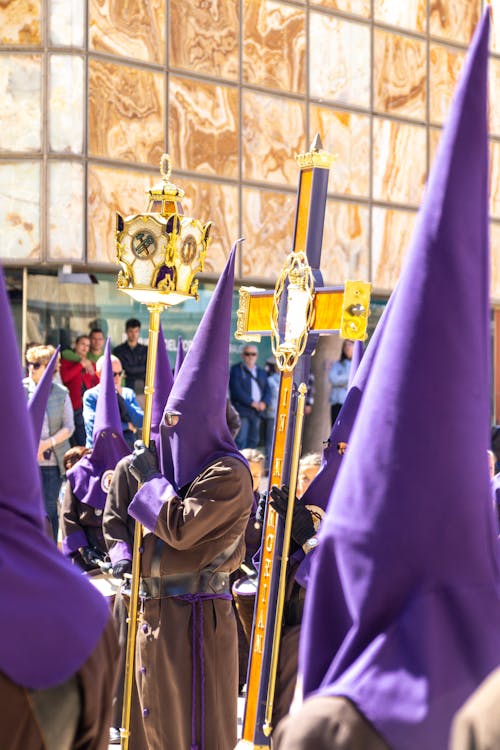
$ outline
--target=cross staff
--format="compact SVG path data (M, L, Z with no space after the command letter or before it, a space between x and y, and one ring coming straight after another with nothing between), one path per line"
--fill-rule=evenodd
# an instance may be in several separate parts
M339 332L344 338L365 339L371 285L363 282L346 282L345 286L325 287L319 270L328 179L332 157L323 150L318 134L308 153L296 156L300 169L293 247L278 278L274 292L247 288L241 288L236 338L258 342L263 335L270 335L278 368L281 372L278 405L274 431L269 486L288 484L293 495L296 482L302 430L301 414L295 425L298 404L301 412L306 384L309 378L310 360L320 334ZM270 746L271 723L284 591L289 541L284 534L284 525L274 509L268 505L262 538L259 579L254 613L242 738L238 746L239 750L264 749ZM291 526L291 506L285 523L288 533Z

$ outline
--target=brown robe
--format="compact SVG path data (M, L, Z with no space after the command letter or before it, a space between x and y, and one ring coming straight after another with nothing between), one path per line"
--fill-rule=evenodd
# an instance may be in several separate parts
M236 743L238 678L236 621L230 600L213 598L196 605L177 597L145 600L140 614L136 653L136 677L147 747L143 738L130 736L130 750L161 749L189 750L192 743L200 746L201 726L203 722L205 750L233 750ZM237 542L235 549L215 570L229 573L237 569L245 555L244 534L253 499L251 476L245 465L238 458L224 457L211 464L193 481L184 498L166 496L153 534L147 533L144 538L140 572L143 577L158 575L153 569L159 569L159 575L195 572L208 568L213 560ZM128 463L120 463L116 468L105 514L105 533L115 539L123 539L130 496L125 496L130 483L118 473L128 472ZM193 611L195 615L195 682L193 686ZM200 660L200 622L203 626L203 675ZM117 497L114 491L122 486L123 497ZM118 517L123 528L118 532ZM192 712L194 692L194 718Z
M83 532L87 538L88 544L101 552L105 554L107 550L102 531L102 524L103 512L79 501L74 494L69 482L67 482L59 515L59 521L63 539L76 532Z
M500 668L487 677L456 714L452 724L450 742L450 750L498 750L500 746Z
M113 622L110 618L95 649L74 677L56 688L38 691L30 691L16 684L0 672L0 750L104 750L108 747L111 704L114 689L115 667L118 649Z
M272 736L272 750L390 750L388 746L372 726L350 701L343 697L320 697L308 698L298 711L286 717L277 727Z

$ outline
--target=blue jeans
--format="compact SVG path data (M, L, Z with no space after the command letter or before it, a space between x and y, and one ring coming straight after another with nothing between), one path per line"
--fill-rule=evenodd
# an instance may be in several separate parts
M237 446L240 451L246 448L255 448L259 445L260 437L260 433L261 419L257 412L256 412L250 416L242 416L240 413L241 423L240 428L235 440Z
M59 470L57 466L47 466L45 467L40 467L41 473L44 502L46 515L48 516L54 537L54 541L57 542L59 524L58 517L58 498L62 480Z

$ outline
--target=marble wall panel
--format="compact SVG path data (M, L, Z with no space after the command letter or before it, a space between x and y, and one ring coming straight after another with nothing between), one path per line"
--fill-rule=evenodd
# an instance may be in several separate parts
M274 96L243 91L243 179L265 181L284 184L296 185L298 181L298 171L294 155L306 151L305 106L300 102Z
M242 218L243 230L242 234L246 239L243 247L242 264L242 277L250 277L274 283L292 247L296 205L296 195L292 193L287 193L249 188L244 188L242 195Z
M49 244L48 251L49 258L54 260L77 261L84 261L83 244L84 216L83 212L84 202L84 169L81 162L65 162L49 161L48 170L49 195L48 202L48 240Z
M175 168L184 169L236 179L238 175L238 90L233 87L208 83L172 76L169 80L169 102L168 135L169 149Z
M350 13L364 17L369 18L371 14L371 5L370 0L312 0L313 3L322 7L334 10L339 10L345 12Z
M500 55L500 0L490 0L490 4L492 9L492 19L490 39L490 50Z
M368 196L370 189L370 121L368 116L323 107L316 105L310 105L310 129L311 135L319 131L324 149L337 156L334 166L330 171L329 190L338 193L349 195Z
M42 4L41 0L3 0L0 4L0 45L17 45L21 46L34 45L40 45L42 41L41 30L41 10Z
M0 246L0 257L5 260L13 261L20 260L35 260L40 258L41 249L40 226L40 196L41 190L40 163L31 161L0 162L0 235L2 239Z
M489 123L489 131L491 135L500 136L500 98L499 94L500 90L500 59L496 58L490 57L489 64Z
M268 88L298 93L305 93L306 81L306 15L304 9L269 0L246 0L244 14L243 78L244 82Z
M325 284L342 284L347 280L360 280L369 281L369 206L331 200L327 200L321 267Z
M490 195L490 212L491 216L500 219L500 142L490 142L490 185L489 189Z
M429 85L430 97L430 121L439 124L444 124L446 116L465 57L463 52L445 47L441 45L430 44L430 81Z
M78 154L83 152L84 122L84 58L74 55L50 55L49 97L48 111L49 125L49 147L51 151Z
M89 0L89 49L154 63L161 64L165 63L165 0L150 0L146 3L142 0Z
M238 39L239 19L239 0L189 0L170 0L169 35L169 65L175 67L237 81L239 72L239 43Z
M399 27L420 33L425 33L426 27L426 0L406 0L402 3L401 0L375 0L374 7L374 20L382 23Z
M402 262L410 243L417 213L408 211L387 209L374 206L372 210L372 281L374 288L380 291L387 291L392 290L400 274Z
M480 17L481 11L481 0L430 0L430 35L461 43L468 44L472 36L475 27Z
M42 59L40 55L1 54L0 59L0 97L1 103L0 152L34 152L41 150L41 71Z
M205 263L205 273L220 273L223 269L233 243L239 238L238 219L238 190L237 186L184 178L180 177L174 181L185 190L185 195L182 202L185 215L198 219L204 223L208 221L213 221L210 233L210 240Z
M442 131L437 128L429 128L429 170L431 166L436 154Z
M377 200L409 204L419 206L421 199L426 177L426 128L374 117L373 125L373 198Z
M311 11L310 16L310 66L309 71L311 96L368 108L370 103L370 31L369 26Z
M500 223L491 223L490 228L490 239L491 255L490 290L491 298L500 304Z
M116 263L115 233L116 221L116 210L125 216L146 211L148 202L146 192L151 186L158 182L158 170L148 173L137 170L105 167L90 163L88 167L87 226L87 259L89 263Z
M65 46L83 47L85 40L85 3L80 0L51 0L49 4L49 36L51 44L57 46Z
M426 112L426 43L416 39L376 29L374 37L374 106L377 111L424 120Z
M127 66L90 59L89 64L89 131L88 138L90 155L112 158L141 163L158 164L164 150L165 136L165 103L164 78L162 74Z

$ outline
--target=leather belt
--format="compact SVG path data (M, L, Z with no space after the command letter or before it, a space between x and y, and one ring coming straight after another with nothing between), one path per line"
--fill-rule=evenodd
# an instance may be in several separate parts
M182 596L188 594L204 593L209 594L230 594L229 572L218 572L208 569L191 573L180 574L157 577L140 578L139 596L146 599L155 598Z

